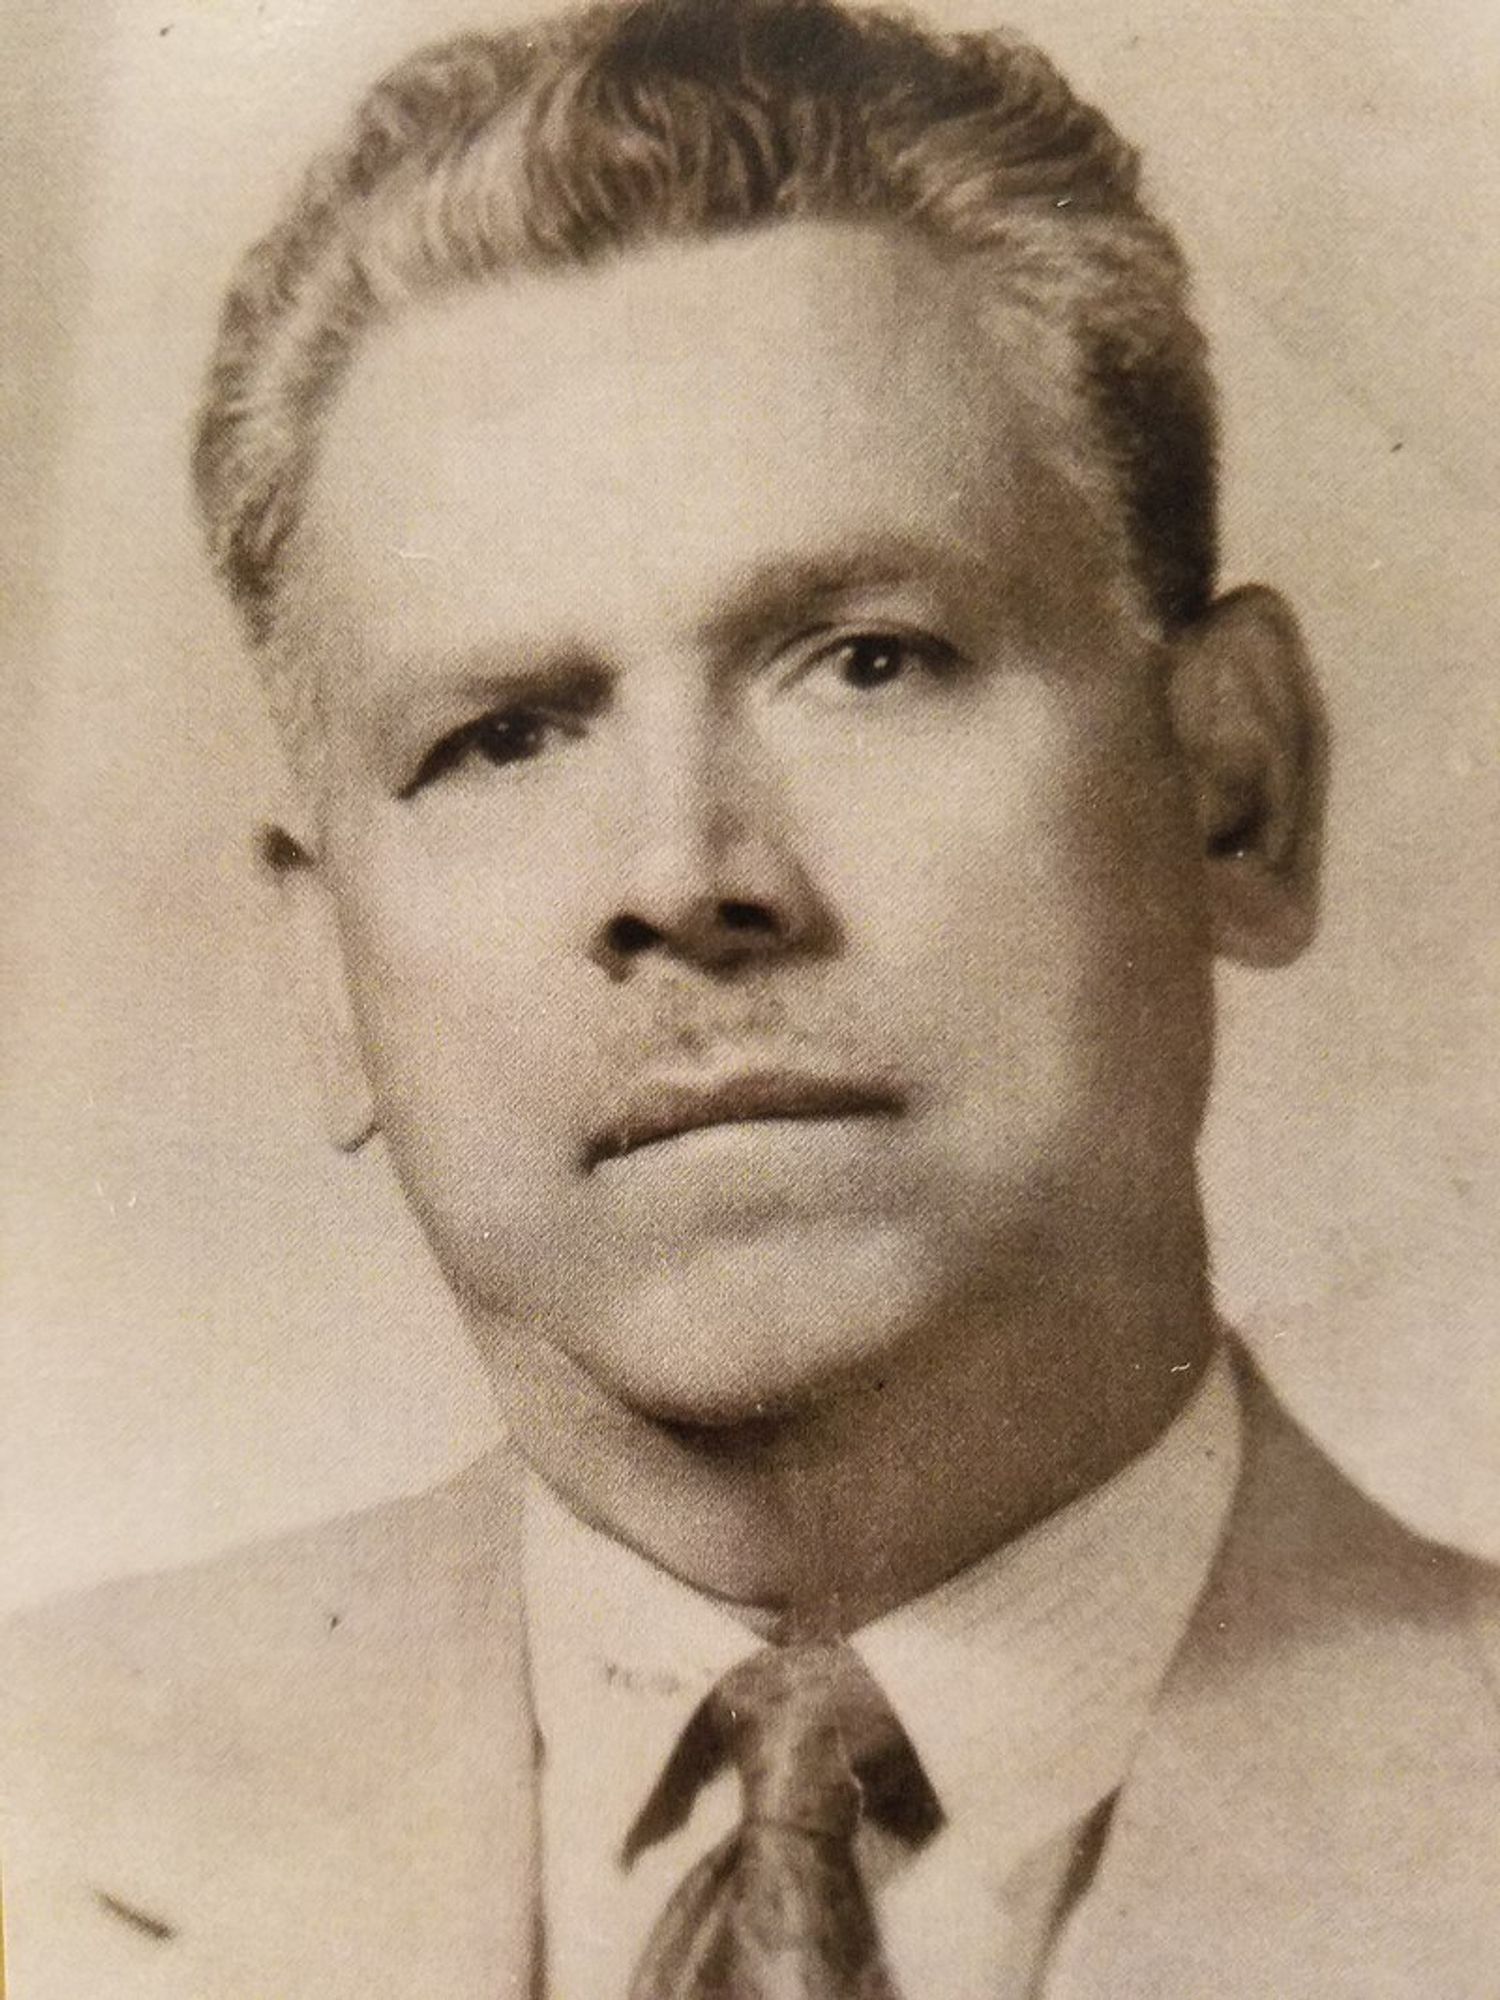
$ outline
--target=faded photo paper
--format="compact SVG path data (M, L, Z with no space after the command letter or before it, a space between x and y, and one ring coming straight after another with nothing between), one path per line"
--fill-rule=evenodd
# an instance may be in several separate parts
M1500 1991L1500 1443L1495 1346L1495 620L1500 30L1488 4L949 0L903 15L810 0L643 0L551 14L508 0L21 0L3 21L6 1168L0 1750L6 1989L18 1999L871 2000L1481 2000Z

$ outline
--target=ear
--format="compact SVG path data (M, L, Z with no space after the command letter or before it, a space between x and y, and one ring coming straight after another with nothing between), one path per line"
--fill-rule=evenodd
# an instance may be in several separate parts
M325 881L312 846L280 825L267 823L258 833L260 861L276 882L287 963L302 1031L317 1067L326 1129L333 1144L342 1151L354 1153L377 1129L377 1121L349 999L336 920Z
M1187 766L1201 844L1213 947L1222 956L1251 966L1280 966L1298 957L1315 933L1327 733L1323 713L1296 620L1287 605L1271 590L1251 586L1218 599L1203 619L1175 641L1169 701L1174 732Z

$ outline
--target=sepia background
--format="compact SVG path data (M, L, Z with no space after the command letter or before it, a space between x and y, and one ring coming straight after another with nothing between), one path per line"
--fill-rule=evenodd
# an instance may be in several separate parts
M10 0L0 21L0 593L0 946L3 950L0 1425L4 1603L198 1553L437 1477L486 1442L496 1419L376 1149L349 1162L324 1148L248 845L271 754L233 628L202 574L183 468L195 389L229 266L361 84L422 36L521 12L502 0ZM1352 1473L1426 1531L1500 1558L1500 1177L1497 1173L1497 558L1500 554L1500 8L1479 0L1017 0L1006 8L1146 150L1155 194L1187 242L1225 396L1227 580L1273 579L1294 598L1327 681L1337 756L1323 939L1295 972L1225 978L1220 1086L1204 1155L1222 1299L1296 1409ZM991 24L994 4L947 0L931 10L949 23Z

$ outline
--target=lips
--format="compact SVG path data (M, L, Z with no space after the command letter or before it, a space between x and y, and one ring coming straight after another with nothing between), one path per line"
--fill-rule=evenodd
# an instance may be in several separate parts
M708 1082L659 1081L642 1085L628 1095L605 1124L590 1137L583 1156L584 1171L691 1132L722 1125L762 1121L835 1119L896 1116L903 1106L891 1090L861 1082L781 1071L756 1071Z

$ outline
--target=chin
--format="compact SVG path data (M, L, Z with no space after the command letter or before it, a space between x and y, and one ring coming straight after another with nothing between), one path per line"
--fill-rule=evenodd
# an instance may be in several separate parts
M600 1315L565 1344L612 1399L657 1422L713 1430L776 1419L820 1406L852 1379L864 1380L931 1326L938 1310L921 1275L925 1260L903 1230L871 1224L852 1229L847 1222L768 1231L743 1242L687 1250L614 1290Z

